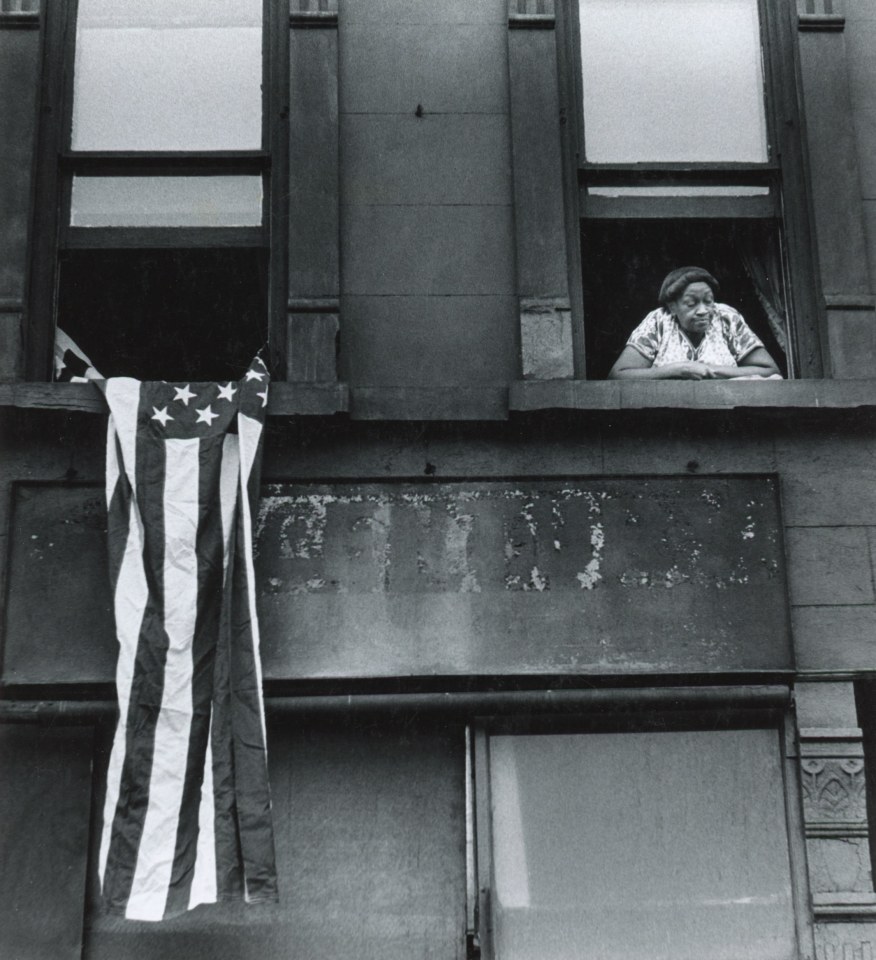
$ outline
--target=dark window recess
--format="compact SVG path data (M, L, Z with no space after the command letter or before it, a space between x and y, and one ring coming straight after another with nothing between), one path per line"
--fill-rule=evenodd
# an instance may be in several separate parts
M582 253L587 379L604 379L633 329L649 312L658 306L657 295L664 276L676 266L697 265L709 270L721 284L718 300L738 309L787 377L789 372L787 322L777 225L771 220L593 219L582 223Z
M225 248L221 249L177 249L67 250L61 254L58 299L58 325L77 343L104 376L130 376L143 380L197 381L238 379L267 339L267 254L264 250Z
M866 805L869 828L869 840L872 871L876 877L876 681L868 680L855 682L856 707L859 725L862 731L865 768Z

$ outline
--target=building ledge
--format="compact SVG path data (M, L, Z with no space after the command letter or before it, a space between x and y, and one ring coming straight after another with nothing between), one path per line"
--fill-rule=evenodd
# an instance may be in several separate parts
M96 387L89 383L52 383L21 382L0 384L0 406L33 409L50 409L89 413L106 413L106 406ZM345 384L332 382L320 383L292 383L275 381L270 385L268 414L274 416L324 416L347 412L349 408L349 391Z
M272 382L267 414L278 417L348 415L355 420L506 420L511 414L555 410L606 412L654 410L732 411L737 410L770 412L852 410L876 412L876 379L856 380L724 381L626 381L530 380L513 382L507 387L499 384L407 386L355 386L334 382ZM106 413L104 401L92 383L0 383L0 407Z
M876 409L876 379L842 380L686 381L678 380L656 381L586 381L582 380L518 381L510 385L509 406L511 411L526 412L555 409L591 411L661 409L730 410L771 410Z

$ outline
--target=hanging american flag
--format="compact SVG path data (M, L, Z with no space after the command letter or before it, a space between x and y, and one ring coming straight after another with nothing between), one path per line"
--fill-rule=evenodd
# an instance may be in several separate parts
M131 919L160 920L204 903L240 898L251 902L277 899L252 553L252 525L269 377L263 362L257 358L240 382L179 384L116 378L101 383L110 411L107 448L108 541L119 653L117 687L120 715L110 761L99 867L103 899L107 909Z

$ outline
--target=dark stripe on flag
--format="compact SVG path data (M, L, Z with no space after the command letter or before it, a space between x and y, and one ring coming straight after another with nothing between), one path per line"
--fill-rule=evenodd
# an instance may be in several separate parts
M224 438L220 436L201 440L199 452L199 520L197 537L198 589L197 615L192 652L193 669L192 686L193 711L185 778L170 886L165 915L173 916L188 909L196 858L199 827L199 814L206 751L209 735L214 682L215 640L219 624L219 609L215 598L221 595L223 583L223 546L220 494L221 466Z
M243 898L243 857L239 837L236 773L233 754L231 632L229 625L234 604L233 588L234 572L239 562L237 554L239 504L230 531L229 559L224 592L221 605L215 664L216 692L214 699L213 740L216 854L217 860L217 895L220 900L233 900Z
M271 820L271 808L259 692L258 674L255 661L253 625L248 602L248 572L242 556L238 556L233 573L232 596L236 599L231 621L230 649L234 695L232 700L234 743L234 765L237 790L240 840L244 863L247 899L251 901L276 899L277 893ZM237 530L238 543L244 542L243 520L239 518Z
M107 864L104 898L109 909L124 911L131 892L148 805L156 728L162 700L168 639L164 626L164 594L163 585L164 539L163 491L166 460L164 443L150 435L150 431L138 429L136 440L136 465L137 501L143 523L145 572L149 593L139 638L126 725L126 751L122 774L119 801L115 817ZM147 418L148 391L141 388L139 422Z
M118 436L114 435L111 441L115 447L117 461L119 465L119 474L108 505L108 541L109 569L111 592L115 597L123 559L128 545L131 496L131 487L127 475L124 471L121 447Z

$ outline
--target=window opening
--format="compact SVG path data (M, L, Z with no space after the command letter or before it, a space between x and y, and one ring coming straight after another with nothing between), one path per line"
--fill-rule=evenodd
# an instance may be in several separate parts
M93 365L105 376L129 376L145 380L237 380L267 338L267 253L259 248L192 248L184 249L80 249L63 251L59 262L58 326L86 352Z
M269 259L270 186L269 103L280 94L282 74L267 53L281 45L267 42L267 23L283 20L281 6L270 0L154 0L61 0L46 10L47 97L57 120L42 123L38 242L32 269L31 309L38 328L31 334L30 375L39 375L54 326L73 340L102 374L154 379L229 379L238 377L268 338L270 302L278 313L284 255ZM64 70L49 67L63 61Z
M491 873L488 881L480 874L480 887L489 886L488 956L512 960L570 960L586 954L608 960L644 956L657 960L731 960L741 955L757 960L790 960L797 956L793 885L779 737L775 728L490 735L478 741L489 757L476 768L489 782L478 785L479 805L488 790Z
M636 325L657 305L657 294L664 276L676 266L694 264L710 270L722 285L717 300L738 310L780 367L783 376L789 376L788 341L783 274L776 221L741 220L629 219L583 220L581 245L584 264L584 311L588 321L587 378L604 379Z
M718 300L740 311L785 376L818 375L820 349L810 323L794 324L795 308L805 319L816 309L802 190L804 179L798 130L776 120L795 113L782 73L794 67L784 11L756 0L569 0L578 17L569 33L570 57L578 66L579 128L573 138L577 159L585 365L587 378L605 379L634 327L656 306L660 282L673 269L691 264L707 269L722 285Z

